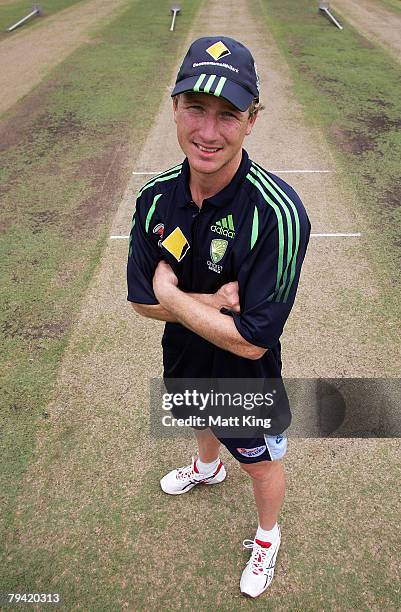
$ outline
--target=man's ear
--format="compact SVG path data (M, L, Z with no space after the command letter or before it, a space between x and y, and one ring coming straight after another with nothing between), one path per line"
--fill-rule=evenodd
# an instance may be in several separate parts
M178 107L178 97L180 96L175 96L172 98L173 110L173 116L175 123L176 121L176 115Z
M256 121L258 114L258 110L255 110L251 116L249 117L248 118L248 123L246 133L246 135L249 135L251 132Z

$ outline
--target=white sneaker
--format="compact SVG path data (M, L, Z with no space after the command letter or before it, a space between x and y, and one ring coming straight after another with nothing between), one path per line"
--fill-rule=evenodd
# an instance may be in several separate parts
M256 540L244 540L243 544L245 548L251 548L252 552L251 556L242 574L240 582L240 590L243 595L255 598L264 592L269 586L273 580L276 557L280 546L281 539L280 528L279 534L277 539L268 548L260 546Z
M226 476L226 472L223 464L220 462L217 468L211 475L207 476L199 472L196 464L196 460L192 457L192 464L181 468L176 469L170 472L161 479L160 482L161 487L164 492L173 495L178 495L186 492L190 490L195 486L199 484L203 484L210 485L222 482Z

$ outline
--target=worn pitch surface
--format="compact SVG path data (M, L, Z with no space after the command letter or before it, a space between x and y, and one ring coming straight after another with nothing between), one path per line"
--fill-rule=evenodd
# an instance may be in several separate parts
M200 489L174 499L163 495L157 481L168 470L188 462L195 447L191 440L163 441L148 437L148 378L161 375L160 337L163 324L137 317L126 303L125 270L127 242L111 240L82 306L82 310L62 366L55 396L50 406L51 424L38 440L36 457L27 473L17 512L18 546L15 551L26 568L38 554L44 567L51 557L52 589L64 589L66 600L91 575L96 595L114 588L118 594L115 604L135 608L160 609L160 592L171 609L211 605L236 609L245 604L238 596L239 575L246 557L241 551L242 538L253 537L257 523L249 482L226 452L221 453L230 474L224 485L211 489ZM354 195L344 189L325 141L315 128L307 125L292 92L288 69L268 32L262 29L245 0L210 1L205 5L187 42L200 35L225 33L246 43L255 51L266 108L246 145L251 157L269 169L331 169L331 175L283 175L298 190L309 211L314 232L362 232L362 238L312 238L296 304L282 341L285 374L293 376L391 376L400 370L395 358L388 362L388 354L397 355L394 333L375 309L375 298L381 292L364 252L369 249L369 236L365 234L363 220L354 213ZM374 608L378 600L376 573L385 570L380 579L380 599L396 578L397 568L391 559L397 522L394 466L399 453L395 444L386 440L291 440L287 462L289 490L282 516L283 542L274 586L256 605L265 607L273 596L276 609L288 609L289 602L303 601L315 605L341 605L348 589L352 589L352 602ZM163 91L163 105L142 151L137 155L133 171L163 170L183 158L175 142L169 91ZM144 177L133 177L109 234L128 234L137 189ZM387 505L381 507L385 489Z

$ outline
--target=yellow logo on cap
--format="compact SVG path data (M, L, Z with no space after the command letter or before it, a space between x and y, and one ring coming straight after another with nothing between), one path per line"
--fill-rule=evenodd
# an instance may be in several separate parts
M218 60L221 59L226 56L231 54L231 53L224 43L222 41L218 41L209 47L206 51L214 60Z
M181 261L187 252L189 250L190 246L186 238L180 228L176 227L163 241L161 244L166 250L174 256L177 261Z

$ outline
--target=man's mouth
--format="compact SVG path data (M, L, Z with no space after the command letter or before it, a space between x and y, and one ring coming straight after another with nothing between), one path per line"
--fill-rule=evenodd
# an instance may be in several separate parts
M195 142L195 146L201 151L205 153L209 153L211 154L216 152L220 150L220 148L212 147L208 147Z

